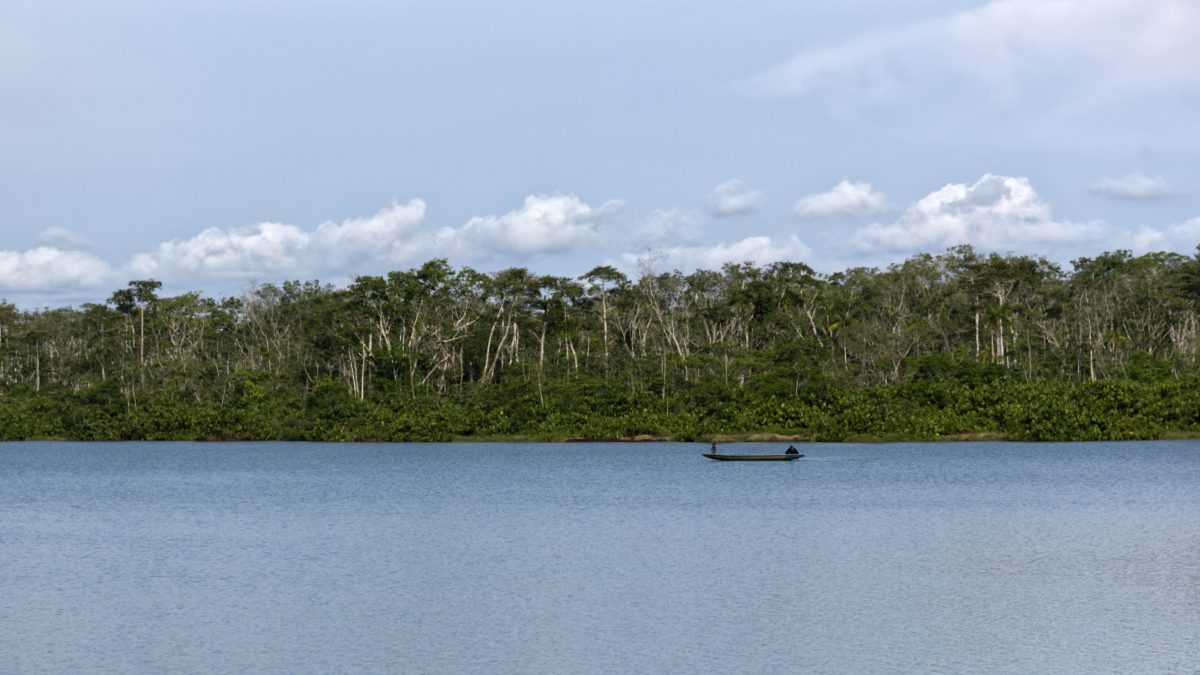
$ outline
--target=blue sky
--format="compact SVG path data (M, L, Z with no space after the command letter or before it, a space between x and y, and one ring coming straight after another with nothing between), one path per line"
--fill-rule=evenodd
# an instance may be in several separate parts
M10 0L0 6L0 297L28 306L100 300L132 278L160 278L169 292L238 293L250 283L312 278L339 283L440 257L488 271L514 265L574 277L601 263L629 271L714 268L725 262L801 260L824 272L856 265L879 266L965 242L986 250L1044 255L1062 263L1116 248L1194 252L1200 238L1200 5L1189 0L1043 0L802 3L790 2L437 2L67 2Z

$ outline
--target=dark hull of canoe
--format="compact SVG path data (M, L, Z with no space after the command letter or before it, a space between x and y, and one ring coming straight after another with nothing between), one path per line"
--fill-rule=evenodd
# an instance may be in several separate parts
M789 461L798 459L804 457L804 454L764 455L728 455L704 453L703 456L712 459L720 461Z

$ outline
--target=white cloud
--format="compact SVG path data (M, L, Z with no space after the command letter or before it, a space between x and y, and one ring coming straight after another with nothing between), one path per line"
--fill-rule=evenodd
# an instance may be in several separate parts
M283 275L351 275L370 272L371 266L408 264L436 257L452 257L462 261L479 261L564 252L598 242L597 225L622 206L615 200L594 208L573 195L528 196L521 207L505 214L474 217L462 226L433 230L420 228L427 205L419 199L395 203L372 216L321 224L310 231L291 224L267 222L234 229L210 228L191 238L161 243L154 251L135 255L128 265L133 274L163 278L248 278Z
M296 226L279 223L261 223L232 230L210 228L189 239L164 242L154 252L135 255L129 266L135 273L149 276L185 274L197 274L219 276L238 276L264 272L282 272L294 269L299 265L300 256L309 249L310 235Z
M41 233L38 237L38 244L42 246L65 250L79 250L85 248L86 242L75 233L67 229L58 226L48 228Z
M404 239L423 219L426 204L417 198L403 204L395 203L371 217L347 220L340 223L326 222L310 232L289 224L267 222L234 229L210 228L189 239L161 243L155 251L136 255L128 265L134 273L148 276L169 277L181 275L224 277L246 277L261 274L270 274L326 271L339 264L392 260L403 251Z
M465 225L458 228L443 228L419 246L429 254L443 256L453 253L470 259L485 260L502 253L524 257L567 251L596 243L599 239L596 227L623 205L618 201L610 201L594 208L573 195L529 195L521 207L500 216L492 215L472 217Z
M1135 232L1132 238L1133 247L1136 252L1167 251L1173 251L1183 253L1194 253L1200 242L1200 217L1161 228L1144 227Z
M698 269L718 269L726 263L752 262L761 265L777 262L801 260L811 255L811 249L793 235L781 240L766 236L751 236L732 243L721 242L711 246L695 245L685 245L651 250L641 253L624 252L620 258L620 266L635 273L649 262L656 268L686 271Z
M691 210L672 208L655 210L640 220L635 226L632 235L635 240L642 243L657 245L669 242L678 244L694 241L698 234L697 227L702 219L701 214Z
M794 204L793 213L800 218L820 218L841 215L864 215L878 212L886 208L886 196L875 191L868 182L851 182L844 179L828 191L807 195Z
M1035 192L1027 178L999 176L987 174L973 185L949 184L914 203L892 224L873 224L859 229L853 240L861 250L898 252L924 250L966 243L993 250L1006 250L1034 245L1075 243L1098 239L1108 231L1101 223L1080 223L1053 220L1050 207Z
M1024 89L1066 100L1086 95L1115 100L1133 91L1168 91L1177 87L1195 88L1200 79L1200 4L1190 0L994 0L979 7L805 51L758 76L753 83L762 91L781 94L801 94L820 90L853 92L856 97L891 98L926 83L952 78L975 83L982 94L995 99L1011 99Z
M313 238L313 243L323 255L331 254L343 260L353 260L365 256L386 260L393 259L402 251L405 237L411 234L423 220L426 208L425 202L419 199L413 199L403 204L395 202L371 217L347 220L340 223L327 222L319 225Z
M0 250L0 290L11 291L36 291L54 293L83 289L98 288L112 280L112 270L106 262L89 253L73 250L65 250L49 246L39 246L32 249L21 251Z
M1122 178L1105 178L1088 184L1088 191L1112 199L1147 201L1167 198L1172 196L1172 191L1168 183L1160 177L1152 177L1134 172Z
M722 217L746 214L754 211L761 203L766 194L761 190L747 188L741 180L732 179L715 186L709 195L708 202L711 213L718 217Z

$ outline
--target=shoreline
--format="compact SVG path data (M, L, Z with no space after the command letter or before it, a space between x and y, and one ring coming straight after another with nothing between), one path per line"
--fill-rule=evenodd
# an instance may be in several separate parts
M1024 441L1012 438L1000 432L976 432L953 434L935 437L912 436L903 434L852 434L840 439L820 439L802 434L786 434L765 432L716 434L711 437L697 438L679 438L668 435L644 434L606 438L596 438L572 436L496 435L459 436L437 439L412 439L392 440L369 438L335 441L307 439L264 439L245 437L216 435L198 438L152 438L85 439L60 437L0 438L0 443L34 442L108 443L131 442L165 443L170 442L229 443L293 442L326 443L562 443L580 444L601 443L766 443L822 443L826 444L857 443L879 444L896 443L1020 442L1047 443L1194 440L1200 440L1200 431L1177 430L1164 432L1152 438L1135 438L1102 440L1088 439L1071 439L1051 441Z

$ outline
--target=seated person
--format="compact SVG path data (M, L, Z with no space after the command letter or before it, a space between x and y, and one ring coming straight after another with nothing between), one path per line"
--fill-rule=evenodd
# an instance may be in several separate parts
M785 453L786 454L791 455L795 454L799 454L797 449L793 446L789 446Z

